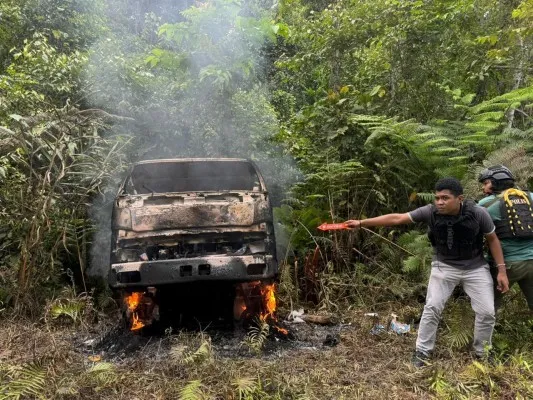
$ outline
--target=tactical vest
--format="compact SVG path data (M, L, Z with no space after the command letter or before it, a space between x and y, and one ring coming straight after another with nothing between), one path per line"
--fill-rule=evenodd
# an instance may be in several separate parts
M533 239L533 210L531 204L530 191L523 191L513 188L505 190L492 201L487 202L484 206L488 208L497 201L499 201L501 220L495 222L497 236L501 239L516 238Z
M431 242L435 249L437 256L441 256L448 260L467 260L475 258L482 254L483 244L483 237L478 220L475 218L474 207L477 205L472 201L465 201L461 208L460 214L455 216L439 214L434 206L430 222L428 235Z

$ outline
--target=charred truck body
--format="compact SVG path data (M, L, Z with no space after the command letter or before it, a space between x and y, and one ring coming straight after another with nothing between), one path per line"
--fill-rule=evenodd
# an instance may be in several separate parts
M270 201L263 179L255 165L246 159L161 159L136 163L120 188L114 204L112 224L111 266L108 277L111 288L125 296L135 291L151 297L147 309L157 304L181 311L205 307L203 299L213 306L217 303L234 304L236 284L244 282L271 282L277 277L278 269L275 253L275 242ZM143 314L156 314L159 310L139 310ZM144 315L145 320L151 320L153 315Z

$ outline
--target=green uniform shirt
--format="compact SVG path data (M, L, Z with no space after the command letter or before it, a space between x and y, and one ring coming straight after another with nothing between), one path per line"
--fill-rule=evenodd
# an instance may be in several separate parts
M519 239L509 238L507 239L500 239L505 261L518 261L533 260L533 239ZM497 201L490 205L487 209L493 221L497 221L501 220L500 206L500 202ZM495 196L491 195L479 201L478 205L482 206L495 198ZM530 197L533 202L533 193L530 193Z

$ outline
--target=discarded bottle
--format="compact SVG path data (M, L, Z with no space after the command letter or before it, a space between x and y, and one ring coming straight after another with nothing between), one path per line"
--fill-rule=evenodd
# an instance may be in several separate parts
M385 326L381 324L375 324L371 330L370 331L371 334L374 335L378 335L381 333L385 332L386 330Z
M386 330L385 326L379 323L380 318L378 313L373 312L371 313L365 313L364 316L372 318L373 324L373 325L370 331L370 334L374 335L378 335L381 333L386 331Z

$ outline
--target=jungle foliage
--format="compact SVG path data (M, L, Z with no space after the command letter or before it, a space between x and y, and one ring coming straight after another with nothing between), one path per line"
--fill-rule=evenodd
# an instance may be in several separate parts
M103 202L128 164L137 159L184 156L239 156L258 161L276 195L277 214L290 240L290 254L302 269L317 245L321 251L317 266L332 279L314 283L316 300L326 307L331 306L329 291L349 302L417 297L427 271L429 246L421 231L392 230L354 234L316 235L316 227L325 220L339 220L405 211L428 202L435 179L451 174L462 179L471 197L479 196L474 176L482 166L505 161L516 173L522 186L532 185L532 115L533 5L531 1L461 0L417 1L375 0L333 2L310 0L264 1L212 0L202 3L159 1L8 0L0 3L0 275L0 302L24 308L59 289L68 269L81 278L90 260L89 249L98 228L88 215L91 203ZM336 279L351 280L358 285L357 293L334 292Z
M161 0L1 0L0 5L0 315L10 310L47 319L65 319L77 324L94 310L84 277L91 263L91 244L103 255L101 221L107 225L104 208L122 173L132 161L157 157L208 156L248 157L258 162L276 199L276 213L288 242L288 252L278 256L285 264L281 271L281 300L288 306L312 301L321 311L338 312L394 302L405 304L404 319L416 318L425 289L431 252L425 233L417 228L317 234L316 227L323 222L407 211L430 201L434 180L451 175L462 179L469 197L481 197L476 175L485 166L504 163L514 171L521 187L533 187L533 2L529 0L334 0L208 0L204 2ZM531 350L532 321L520 316L524 301L516 291L510 295L494 339L496 351L512 355L507 368L490 369L475 363L460 379L448 370L435 370L424 390L444 398L511 394L510 381L518 388L512 395L530 396L531 363L520 354ZM53 368L36 360L21 367L5 365L0 368L0 398L38 397L45 386L72 396L87 387L111 391L122 381L111 363L96 363L86 371L69 372L67 382L53 378L54 385L45 385ZM443 339L451 349L463 348L470 339L464 328L470 321L468 304L460 298L446 312ZM283 397L283 387L263 386L261 379L235 377L229 368L224 391L235 398L268 398L267 390L282 398L296 398L303 392ZM204 398L215 389L190 373L187 384L173 397ZM216 371L209 341L202 340L196 352L186 353L191 364L202 363ZM254 352L260 352L266 332L258 331L245 344Z

